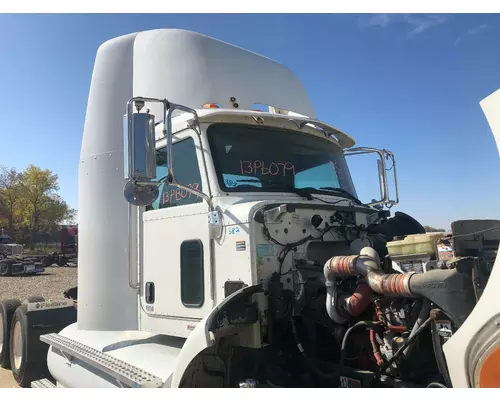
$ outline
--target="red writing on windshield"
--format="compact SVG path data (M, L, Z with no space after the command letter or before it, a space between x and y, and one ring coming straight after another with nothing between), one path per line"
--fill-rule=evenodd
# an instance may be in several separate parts
M174 201L179 201L190 197L195 195L185 189L175 187L170 190L162 193L161 203L164 204ZM199 183L195 183L186 185L188 187L199 191Z
M242 175L262 175L260 176L270 175L274 176L279 175L284 176L292 174L295 175L295 167L292 163L288 162L275 162L267 163L261 160L249 161L240 160L240 169Z

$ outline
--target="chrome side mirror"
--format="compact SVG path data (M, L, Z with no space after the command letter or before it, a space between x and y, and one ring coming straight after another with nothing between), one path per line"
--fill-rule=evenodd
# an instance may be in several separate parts
M127 113L124 119L124 137L125 149L124 153L125 179L124 196L130 204L141 206L151 205L157 198L159 194L159 186L165 182L169 185L174 185L204 199L208 203L211 212L215 210L210 197L206 194L183 184L177 181L174 174L172 148L172 113L177 110L193 114L193 118L199 127L196 110L180 105L171 103L164 99L136 97L129 100L127 104ZM168 164L168 175L156 181L156 159L155 120L152 114L140 112L146 102L163 103L163 135L167 140ZM138 112L133 113L133 104Z
M159 195L159 186L155 183L149 183L133 181L129 180L126 184L124 188L124 195L127 201L131 204L137 206L147 206L153 204Z
M344 155L346 156L376 153L380 157L377 161L377 165L380 189L380 200L374 200L367 205L374 207L391 207L399 203L399 195L397 178L396 173L396 167L395 158L392 152L385 150L381 150L373 148L364 147L352 148L344 150ZM388 169L393 171L396 199L394 200L390 199L388 179L387 178L387 173L386 160L392 160L392 166Z
M169 105L166 100L150 99L137 97L130 100L127 105L127 112L124 118L124 170L126 183L124 189L124 195L126 199L130 204L138 206L146 206L150 205L155 201L159 194L158 182L153 181L156 179L155 116L150 114L148 109L145 113L141 113L146 101L153 102L159 102L164 104L164 114L165 116ZM132 109L135 104L136 112Z
M128 113L124 117L124 132L125 136L124 141L125 147L124 151L125 159L125 179L132 180L151 180L156 178L156 160L155 137L155 118L153 114L136 112L138 113ZM138 112L143 107L136 105Z

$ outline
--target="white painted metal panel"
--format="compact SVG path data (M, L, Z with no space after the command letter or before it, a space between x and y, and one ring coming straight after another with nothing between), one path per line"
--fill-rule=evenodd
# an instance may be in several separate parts
M138 329L137 306L137 292L129 287L128 280L127 248L128 244L128 204L123 195L124 176L123 171L123 131L122 122L126 103L132 95L132 85L133 75L132 66L134 34L114 39L102 45L98 51L92 78L82 143L79 173L78 201L79 205L79 263L78 286L79 290L78 327L84 330L121 330Z
M211 247L209 237L208 214L209 208L205 200L197 203L176 206L143 212L143 235L141 243L143 250L143 260L141 278L142 286L140 303L141 307L141 328L150 332L165 333L186 337L190 334L195 323L207 315L213 307L215 299L211 298L212 286L212 278ZM203 248L204 301L201 307L184 306L181 297L181 244L186 240L197 240L201 241ZM209 186L205 171L196 133L190 129L176 136L179 141L189 138L193 139L197 154L201 181L201 187L204 193L209 194ZM153 304L146 304L144 288L147 282L154 282L155 288L155 300ZM171 187L171 195L182 194L181 190L175 187ZM174 159L184 156L174 147ZM196 182L181 182L185 184L191 184Z
M443 347L453 387L468 387L468 366L466 363L467 352L479 330L495 315L500 315L500 302L497 295L500 291L500 257L498 254L486 287L473 311L457 332L447 341ZM500 155L500 90L498 90L480 102L481 107L490 125L493 134L496 140L497 145Z
M158 29L139 33L134 43L134 95L141 96L166 98L170 101L193 108L200 108L207 103L220 103L226 108L234 108L230 98L234 96L240 108L251 109L254 103L266 104L293 111L314 118L315 114L311 101L298 77L286 67L270 59L249 51L198 33L175 29ZM151 107L152 112L158 115L160 108Z
M169 379L173 373L180 353L185 340L178 338L160 337L147 332L135 331L89 331L77 329L76 324L72 324L59 333L64 336L108 354L120 360L145 370L161 378L168 385ZM82 362L74 358L72 364L58 351L50 348L48 355L48 368L53 378L57 380L58 386L78 388L115 388L120 386L115 380L103 373L82 363Z

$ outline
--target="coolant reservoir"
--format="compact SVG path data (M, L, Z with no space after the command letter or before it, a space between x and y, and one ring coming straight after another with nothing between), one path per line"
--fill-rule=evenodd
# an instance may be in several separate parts
M430 256L435 254L437 250L436 244L437 240L445 236L445 233L437 233L418 234L406 236L403 240L393 241L387 243L387 248L390 256L399 256L417 254L428 255Z

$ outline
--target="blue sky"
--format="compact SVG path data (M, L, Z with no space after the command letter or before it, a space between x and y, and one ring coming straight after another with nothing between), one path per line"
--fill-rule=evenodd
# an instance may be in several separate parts
M356 15L352 14L314 15L90 15L0 15L0 44L2 51L0 66L0 136L0 164L21 170L31 162L59 174L61 194L73 207L77 207L77 176L81 138L95 53L100 44L113 37L137 31L160 28L183 28L197 31L265 55L287 65L300 77L309 93L319 118L352 135L359 145L387 148L396 154L401 204L393 209L409 213L425 224L448 228L451 220L467 218L500 218L499 154L492 134L479 104L480 100L500 88L500 52L498 46L500 35L500 16L475 14L404 15L400 14ZM376 188L374 170L356 169L354 173L359 194L372 195L365 188Z

